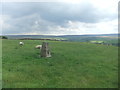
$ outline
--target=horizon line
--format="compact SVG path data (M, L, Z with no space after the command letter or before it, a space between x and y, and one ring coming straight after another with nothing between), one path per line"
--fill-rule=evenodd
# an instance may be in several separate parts
M44 36L47 35L47 36L65 36L65 35L70 35L70 34L61 34L61 35L57 35L57 34L55 35L55 34L35 34L35 35L42 35ZM0 35L0 36L6 36L6 35L32 35L32 34L2 34L2 35ZM71 34L71 35L104 35L104 34ZM109 34L120 34L120 33L109 33ZM107 33L108 34L108 33ZM34 34L33 34L34 35Z

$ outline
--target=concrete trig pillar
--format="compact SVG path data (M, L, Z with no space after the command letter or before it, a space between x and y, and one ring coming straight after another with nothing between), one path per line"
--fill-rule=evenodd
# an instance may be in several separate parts
M41 52L41 57L51 57L51 55L50 50L48 45L50 45L46 42L43 42Z

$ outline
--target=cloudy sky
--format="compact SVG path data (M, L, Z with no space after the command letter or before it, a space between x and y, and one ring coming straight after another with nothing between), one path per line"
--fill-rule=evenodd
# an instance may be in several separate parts
M70 0L66 1L66 0L63 2L4 2L0 3L1 5L2 3L2 7L0 10L0 24L2 27L2 34L12 34L16 35L20 34L27 35L73 35L92 34L103 34L118 33L118 0Z

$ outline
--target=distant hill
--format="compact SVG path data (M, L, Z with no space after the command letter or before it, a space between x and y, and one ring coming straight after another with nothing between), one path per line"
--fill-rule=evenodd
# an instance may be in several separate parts
M75 38L86 37L93 37L106 36L114 37L118 37L120 34L96 34L92 35L63 35L59 36L47 35L5 35L10 39L14 39L27 38L69 38L67 39L71 38Z
M92 35L63 35L59 36L47 35L5 35L9 38L7 39L17 39L26 40L26 37L28 41L29 39L44 40L57 40L64 41L79 42L86 42L95 41L93 40L98 41L105 41L103 42L115 45L119 45L118 44L120 45L120 42L119 44L118 40L120 36L120 34L96 34Z

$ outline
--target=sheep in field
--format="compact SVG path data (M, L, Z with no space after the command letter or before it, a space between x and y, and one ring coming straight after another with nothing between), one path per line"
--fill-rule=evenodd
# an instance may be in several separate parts
M19 42L19 45L22 46L25 44L23 42Z
M41 49L42 47L42 45L36 45L35 48L37 49Z

